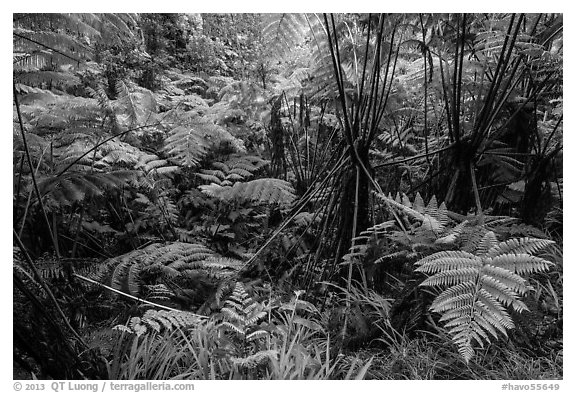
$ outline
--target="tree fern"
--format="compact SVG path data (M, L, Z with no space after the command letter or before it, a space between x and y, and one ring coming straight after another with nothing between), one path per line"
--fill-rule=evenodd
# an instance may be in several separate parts
M460 353L467 362L473 357L475 344L482 346L500 334L506 335L507 331L515 327L506 307L511 306L513 310L519 312L527 310L526 306L520 299L530 288L523 275L547 270L551 263L533 254L554 242L549 240L530 238L512 239L499 243L494 232L488 232L484 236L473 253L462 251L444 251L433 254L416 262L417 271L431 275L420 285L443 288L444 290L433 302L430 309L441 314L441 320L448 329Z

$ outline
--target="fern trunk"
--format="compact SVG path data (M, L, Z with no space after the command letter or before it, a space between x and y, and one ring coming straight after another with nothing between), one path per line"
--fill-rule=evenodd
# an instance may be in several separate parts
M271 168L273 177L285 179L286 173L286 162L284 142L284 133L281 121L281 115L280 113L282 100L282 96L279 96L272 105L271 112L271 120L269 136L271 144Z
M352 239L371 226L370 221L370 201L371 183L370 179L366 173L362 168L358 171L355 169L358 164L349 166L343 177L339 210L341 213L341 218L339 221L339 227L337 231L337 238L340 239L340 246L337 251L336 260L339 261L344 254L348 251L352 243ZM360 149L358 151L361 162L368 171L372 172L368 156L368 149ZM358 181L358 199L356 196L356 176L359 176ZM357 198L358 206L357 212L355 207Z

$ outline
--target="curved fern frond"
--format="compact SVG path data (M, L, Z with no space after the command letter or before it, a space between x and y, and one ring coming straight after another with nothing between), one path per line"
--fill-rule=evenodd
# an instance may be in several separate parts
M431 275L419 285L443 288L447 288L431 303L430 310L442 314L440 321L444 322L464 359L468 362L474 354L474 345L483 346L484 342L490 342L489 337L497 338L499 333L504 335L513 328L514 324L506 308L510 305L517 313L528 309L520 299L530 288L526 280L520 275L545 271L552 263L531 254L554 242L548 240L527 238L513 239L498 243L494 232L488 232L482 238L475 254L463 251L444 251L433 254L418 261L416 271Z
M238 181L245 181L254 176L256 171L269 164L269 162L258 156L233 154L224 162L215 161L211 164L215 169L202 169L197 175L204 180L223 186L232 185Z
M241 262L230 258L223 258L205 246L200 244L175 242L164 244L152 244L143 249L133 251L105 261L94 278L98 281L134 296L139 296L144 286L143 275L158 275L169 278L181 277L196 278L209 277L219 279L223 279L230 276L238 271L242 264Z
M102 195L106 189L119 187L127 182L125 181L135 174L131 171L91 172L72 171L68 172L61 176L54 176L39 178L38 185L42 195L49 195L63 205L69 205L75 202L79 202L88 197L93 197Z
M138 161L135 165L135 169L141 169L145 175L153 175L168 176L180 170L179 166L171 165L168 160L159 158L156 154L143 154L138 157Z
M251 201L262 204L275 204L286 207L293 203L296 198L295 192L292 186L286 181L274 178L262 178L243 183L239 181L232 186L223 186L213 183L209 185L198 186L205 194L227 202L236 200L247 201Z

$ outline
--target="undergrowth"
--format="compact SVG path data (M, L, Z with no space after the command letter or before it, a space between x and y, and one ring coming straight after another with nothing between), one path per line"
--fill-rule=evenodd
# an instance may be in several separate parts
M17 371L33 378L187 379L562 379L563 351L563 181L562 14L80 14L13 14L13 205L14 357Z

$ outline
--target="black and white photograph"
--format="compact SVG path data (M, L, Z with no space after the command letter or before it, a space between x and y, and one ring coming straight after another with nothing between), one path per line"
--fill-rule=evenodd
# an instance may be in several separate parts
M564 14L511 12L309 13L224 12L212 13L30 13L12 13L12 261L12 386L15 391L195 390L195 381L266 380L501 381L487 390L564 390L563 183L563 98ZM385 383L369 388L384 391Z

